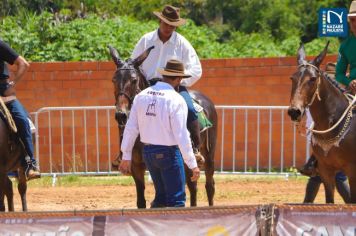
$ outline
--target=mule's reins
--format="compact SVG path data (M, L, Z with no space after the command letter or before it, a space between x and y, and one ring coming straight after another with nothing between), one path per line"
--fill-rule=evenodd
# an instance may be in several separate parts
M341 122L345 117L348 113L348 115L345 122L343 127L339 134L335 137L341 137L341 136L346 129L351 119L352 115L352 109L354 108L356 100L356 95L352 96L348 94L344 94L344 95L347 99L349 101L349 105L345 110L341 117L339 119L333 126L328 129L324 130L315 130L314 127L314 120L309 128L307 127L308 132L319 134L324 134L329 132L335 129ZM310 103L307 105L308 107L312 105L315 99L316 96L320 102L321 101L320 94L319 96L319 91L321 80L321 72L319 68L312 64L308 63L305 63L300 65L297 67L306 66L310 66L314 68L318 72L318 76L317 87L314 93Z

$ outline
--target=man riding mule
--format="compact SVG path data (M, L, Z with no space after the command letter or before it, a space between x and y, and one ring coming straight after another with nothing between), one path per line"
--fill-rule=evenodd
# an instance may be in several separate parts
M19 101L15 96L15 89L17 84L23 77L29 67L28 63L22 56L18 55L15 51L2 41L0 39L0 95L5 102L7 108L11 114L17 129L17 134L20 139L21 146L23 145L27 155L24 156L22 160L22 166L24 169L28 180L40 177L40 174L36 166L36 161L34 157L34 149L32 140L32 136L27 112ZM17 69L12 80L9 79L9 72L6 63L13 64L17 65Z
M110 53L117 68L113 77L116 112L115 116L119 126L119 130L120 140L122 140L127 120L129 116L135 96L143 90L149 87L148 81L144 77L139 67L148 56L153 46L142 53L141 55L134 59L121 60L117 51L115 48L110 47ZM200 133L202 141L201 152L206 157L204 165L205 179L205 184L209 205L212 206L215 191L214 170L214 156L216 144L217 130L217 123L218 121L216 109L212 101L203 94L197 91L190 90L189 93L194 99L203 109L199 114L200 118L205 116L205 121L210 121L212 125ZM143 161L143 154L144 144L137 138L132 152L131 173L135 181L137 196L137 204L138 208L146 208L146 202L144 194L145 182L144 178L146 167ZM190 194L190 206L196 206L197 202L197 182L191 180L193 173L185 164L185 178ZM157 101L152 100L147 106L146 113L149 115L153 115L157 109ZM149 134L153 136L160 136L156 131ZM170 73L176 73L172 69Z
M185 24L186 20L180 17L180 9L172 6L167 5L161 12L153 12L159 19L159 28L156 30L146 34L139 40L130 58L136 58L141 55L144 51L153 46L154 47L145 61L140 66L143 74L152 86L163 77L157 71L158 68L163 68L169 59L175 59L183 62L185 70L191 77L183 79L178 89L179 92L186 102L188 106L188 110L187 127L190 133L193 144L193 149L199 166L204 165L204 158L199 151L201 146L200 133L200 128L198 119L198 115L194 107L192 99L187 90L186 87L190 87L199 80L202 74L202 68L198 57L193 47L183 36L176 32L175 33L176 28ZM117 163L112 164L117 165Z
M356 119L353 119L353 109L355 106L356 99L344 94L342 90L335 81L331 80L319 67L326 55L328 44L325 48L315 59L309 62L305 59L306 57L303 45L298 49L298 70L291 76L292 82L292 89L289 109L288 114L294 122L299 122L305 114L306 108L309 108L312 117L314 121L314 127L310 129L312 136L311 141L314 154L318 162L317 170L324 184L326 195L326 203L334 203L335 176L338 171L345 173L349 179L351 195L351 203L356 203L356 155L356 147L355 143L356 139Z
M331 72L331 74L335 74L335 79L344 86L348 87L350 91L354 94L356 94L356 1L353 1L350 6L350 8L348 16L348 20L350 27L351 34L342 42L339 48L339 54L337 63L335 69L328 70L328 68L333 65L327 64L326 72ZM311 157L305 165L301 169L301 173L309 176L315 174L315 168L317 164L316 159ZM350 73L346 73L349 66Z

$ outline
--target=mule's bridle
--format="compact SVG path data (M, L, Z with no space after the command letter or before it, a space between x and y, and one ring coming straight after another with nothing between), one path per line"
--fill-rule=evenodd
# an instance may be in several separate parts
M122 90L118 93L118 97L117 97L116 96L116 101L118 101L118 98L119 96L123 95L129 102L129 106L131 106L133 102L135 95L142 91L141 90L138 85L134 95L130 97L127 93L123 91L123 88L120 89ZM117 71L126 71L124 70L134 71L136 74L136 70L133 68L119 68L121 69L117 69Z
M346 129L350 122L352 115L352 111L355 105L354 105L356 101L356 96L353 97L352 101L346 96L349 101L349 105L344 112L338 121L333 126L326 130L317 130L313 129L314 125L314 122L308 130L309 132L319 134L324 134L329 132L336 128L341 122L345 117L347 114L346 120L343 127L340 132L335 138L331 139L332 141L336 140L341 137L341 136L346 130ZM306 66L310 66L314 68L318 73L317 83L317 87L315 91L309 104L307 105L308 107L312 105L316 97L317 97L320 102L321 100L319 93L320 86L321 80L321 74L322 76L320 69L314 65L309 63L304 63L298 66L299 67Z
M321 101L321 100L319 92L321 80L321 73L320 69L316 66L310 63L304 62L304 63L298 66L298 68L305 66L304 67L310 66L316 70L318 75L317 80L317 86L316 90L315 90L311 100L307 105L307 107L310 107L313 103L316 97L317 98L319 99L317 100Z

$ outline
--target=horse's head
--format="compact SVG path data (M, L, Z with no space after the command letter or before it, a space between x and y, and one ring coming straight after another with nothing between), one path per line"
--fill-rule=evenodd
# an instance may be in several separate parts
M319 98L319 91L321 72L319 68L322 62L326 55L329 42L328 42L323 51L315 58L311 62L306 61L305 57L306 57L304 48L303 44L299 47L297 57L298 67L296 72L291 76L292 84L292 88L290 101L290 105L288 109L288 114L293 121L300 121L305 113L305 109L309 106L314 102L315 98Z
M153 46L149 48L138 57L135 59L128 59L125 61L121 60L118 53L116 49L110 46L109 47L111 56L113 60L117 67L116 71L112 79L114 86L115 103L116 109L115 117L120 126L124 126L127 121L134 97L142 90L147 87L148 87L148 83L141 72L139 67L147 57L153 48Z

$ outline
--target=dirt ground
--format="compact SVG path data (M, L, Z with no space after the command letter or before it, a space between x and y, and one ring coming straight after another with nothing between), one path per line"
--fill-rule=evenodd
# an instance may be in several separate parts
M29 211L55 211L78 210L110 210L126 208L136 208L136 199L135 186L131 184L127 186L113 184L106 186L97 184L94 186L46 186L48 187L29 186L27 198ZM243 176L216 176L216 185L215 206L232 205L267 204L270 203L300 203L303 201L306 182L308 178L302 177L291 177L287 179L285 177ZM204 180L199 180L198 206L208 206L204 184ZM147 207L153 198L154 190L152 183L147 183L146 188L146 193ZM316 199L315 203L324 203L324 191L322 185ZM20 199L17 191L15 194L15 210L20 212L21 206ZM336 203L343 203L339 195L336 192ZM187 196L187 206L189 206L189 193Z

